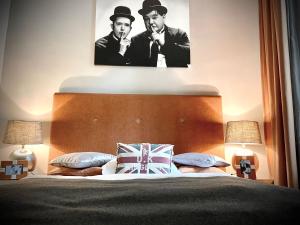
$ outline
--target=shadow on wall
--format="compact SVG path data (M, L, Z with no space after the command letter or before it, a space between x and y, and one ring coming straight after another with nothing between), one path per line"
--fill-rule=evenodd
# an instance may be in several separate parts
M223 108L224 120L224 121L237 120L243 120L241 119L247 120L251 120L260 122L261 118L263 118L263 108L262 104L259 104L252 108L245 111L246 110L242 108L224 109Z
M44 120L44 118L51 118L51 111L45 114L35 115L28 112L24 110L11 98L7 95L1 87L0 90L0 119L3 120L13 119L28 120Z
M121 74L119 69L115 69L104 72L102 76L84 76L72 77L62 82L58 92L69 92L92 93L138 94L152 94L197 95L219 95L219 90L215 87L208 85L196 84L190 85L186 84L179 76L180 69L176 71L169 69L168 74L166 74L166 69L152 68L144 68L142 76L139 74L133 73L131 69L123 67Z
M25 111L14 102L10 97L6 95L6 94L1 87L0 89L0 147L1 151L0 155L0 159L4 158L8 158L9 154L14 150L19 148L21 147L17 145L13 145L3 144L2 142L6 128L8 119L9 120L19 120L38 121L43 119L41 118L47 118L48 115L49 117L50 112L46 114L42 115L34 115L29 113ZM49 145L50 140L49 136L50 132L50 121L42 121L43 137L43 143L47 145Z

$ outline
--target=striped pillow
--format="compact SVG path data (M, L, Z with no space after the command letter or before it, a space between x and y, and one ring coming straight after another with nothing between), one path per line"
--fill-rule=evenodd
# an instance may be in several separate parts
M171 174L171 166L173 153L173 149L174 145L168 144L152 144L148 143L134 144L129 144L117 143L117 165L116 174L122 174L126 173L137 174Z

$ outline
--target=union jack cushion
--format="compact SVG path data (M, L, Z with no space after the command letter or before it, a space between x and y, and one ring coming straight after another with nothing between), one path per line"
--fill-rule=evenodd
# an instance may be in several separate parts
M171 166L173 153L173 149L174 145L168 144L152 144L148 143L134 144L129 144L117 143L117 164L116 173L119 174L129 173L134 174L167 174L171 173Z

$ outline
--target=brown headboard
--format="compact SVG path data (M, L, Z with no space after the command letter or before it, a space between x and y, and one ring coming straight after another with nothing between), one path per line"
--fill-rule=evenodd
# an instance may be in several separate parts
M53 116L50 141L51 145L49 160L66 153L81 151L98 151L115 154L116 150L116 143L120 142L127 143L166 143L175 145L174 152L177 154L185 152L204 152L213 154L224 157L224 145L221 96L164 95L108 94L66 93L57 93L54 95L53 108Z

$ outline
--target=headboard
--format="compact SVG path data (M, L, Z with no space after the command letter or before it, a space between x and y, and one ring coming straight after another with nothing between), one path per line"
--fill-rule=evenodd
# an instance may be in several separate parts
M66 153L82 151L97 151L116 154L116 143L120 142L125 143L163 143L174 144L174 153L177 154L185 152L202 152L209 153L224 157L224 146L222 110L221 96L168 95L113 94L71 93L55 93L54 98L50 140L51 144L51 149L49 155L49 160Z

